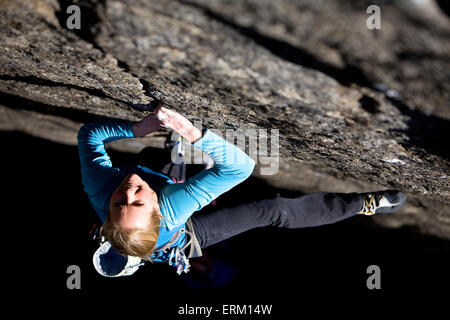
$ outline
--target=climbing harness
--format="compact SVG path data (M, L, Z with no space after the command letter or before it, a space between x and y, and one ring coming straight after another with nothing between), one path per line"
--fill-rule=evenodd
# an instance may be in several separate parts
M183 229L185 228L180 229L180 234L184 233L189 236L189 240L182 248L178 247L171 247L171 245L177 241L180 235L177 235L176 239L170 241L162 248L156 250L157 254L162 251L164 256L168 259L168 264L176 268L176 271L179 275L183 272L187 273L190 269L189 258L202 256L202 252L199 243L197 239L193 227L192 222L189 218L185 225L189 230ZM187 257L185 251L190 245L190 250Z

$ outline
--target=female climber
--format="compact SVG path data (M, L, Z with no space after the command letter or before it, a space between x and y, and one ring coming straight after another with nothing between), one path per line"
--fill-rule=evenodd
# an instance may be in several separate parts
M101 274L107 276L115 276L131 274L136 270L141 259L161 262L165 261L176 267L178 273L189 270L189 257L202 255L190 218L192 214L211 202L220 195L243 181L252 173L255 162L240 149L224 140L209 130L200 130L182 115L172 110L159 106L154 112L138 122L126 121L95 122L83 125L79 131L78 140L83 185L91 204L102 222L101 235L106 240L94 255L94 265ZM215 163L214 167L201 172L182 183L174 183L169 177L138 165L131 165L120 167L113 167L104 144L116 140L126 138L142 137L161 128L173 130L211 157ZM188 258L183 251L189 246L190 250Z
M371 215L377 212L392 212L402 206L406 199L404 193L393 191L358 194L316 193L293 199L281 198L260 201L204 214L192 214L249 177L256 163L239 148L227 142L208 129L201 131L182 115L159 105L154 112L139 121L111 121L87 123L81 127L78 136L79 152L83 185L90 202L103 224L100 230L102 242L93 257L94 268L103 276L115 277L133 274L145 260L156 262L166 262L177 269L177 273L189 272L189 258L202 256L201 249L253 228L268 226L295 228L315 226L336 222L357 214ZM105 144L118 139L140 137L162 128L173 130L213 159L215 166L201 172L182 183L176 183L167 176L139 165L113 166L105 149ZM187 257L184 251L189 248Z

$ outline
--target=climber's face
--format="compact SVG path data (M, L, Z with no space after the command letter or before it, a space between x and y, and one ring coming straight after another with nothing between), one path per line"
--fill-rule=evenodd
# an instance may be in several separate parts
M150 223L150 216L156 206L158 206L158 201L156 193L149 187L149 185L136 174L128 174L111 196L110 205L110 216L112 220L119 224L120 228L131 229L144 229Z

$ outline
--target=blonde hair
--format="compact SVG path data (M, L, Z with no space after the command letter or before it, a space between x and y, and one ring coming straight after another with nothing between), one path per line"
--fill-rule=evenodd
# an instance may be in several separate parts
M127 255L140 257L140 258L151 261L150 257L152 254L159 236L161 217L158 206L156 206L151 213L149 223L145 229L123 229L111 219L109 210L106 219L100 230L100 234L106 238L110 242L112 247L122 255L127 256Z

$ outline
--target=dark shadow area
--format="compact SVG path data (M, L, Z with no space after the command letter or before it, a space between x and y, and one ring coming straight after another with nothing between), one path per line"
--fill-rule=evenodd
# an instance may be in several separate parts
M86 113L86 111L67 108L57 106L53 106L43 103L25 98L10 94L6 93L0 92L0 100L3 106L11 109L20 110L24 110L38 112L43 114L66 118L70 120L82 123L93 121L99 121L120 120L120 119L99 115Z
M368 217L356 217L332 225L296 230L269 228L256 229L208 248L206 253L215 261L220 260L235 272L225 287L213 289L192 289L192 281L196 281L189 274L178 276L172 268L164 264L145 265L134 276L115 279L103 278L95 272L91 260L97 243L89 238L89 232L96 217L82 188L77 148L51 142L16 132L0 132L4 153L2 159L4 171L4 185L8 186L7 201L14 207L5 211L3 225L14 244L14 252L8 252L8 259L21 262L10 268L6 281L10 295L34 294L36 300L63 301L72 304L80 299L95 302L98 308L102 300L115 301L125 294L124 299L137 296L155 314L164 314L165 318L176 320L178 307L190 302L197 305L208 304L235 303L246 304L274 304L274 320L286 314L298 314L299 301L306 304L316 301L331 303L365 303L369 305L387 303L389 299L395 298L444 292L450 284L449 241L421 235L414 228L386 229L375 226ZM219 198L216 205L206 207L204 211L236 205L248 201L276 196L295 197L299 193L276 189L255 178L251 178ZM381 268L381 292L366 289L367 267L374 264ZM81 267L81 290L67 290L67 268L70 264ZM111 151L113 163L133 161L140 156ZM157 159L159 154L147 151L140 155Z
M407 149L414 147L422 149L426 152L446 159L450 159L450 146L448 142L448 137L450 137L450 120L432 115L427 115L417 109L413 109L403 103L399 100L392 98L388 98L389 101L399 109L399 111L411 118L407 123L409 128L405 130L391 130L393 133L394 131L403 132L408 136L409 141L400 143Z
M84 87L77 85L59 82L54 81L40 78L32 75L28 76L16 76L0 75L0 80L11 81L15 81L27 83L32 85L36 85L48 87L61 87L70 89L74 89L80 91L85 92L88 94L96 97L109 99L117 102L122 103L128 104L128 102L113 97L108 95L99 89Z
M438 5L443 12L444 13L450 18L450 5L449 1L445 0L437 0Z
M364 95L357 101L359 102L361 107L366 111L372 114L374 114L379 113L379 109L380 103L375 99L366 95Z

